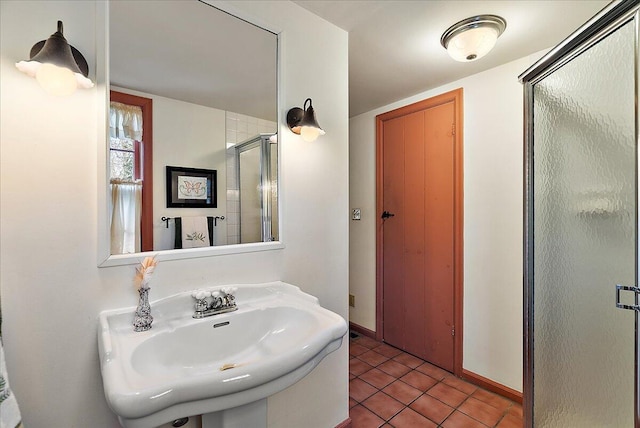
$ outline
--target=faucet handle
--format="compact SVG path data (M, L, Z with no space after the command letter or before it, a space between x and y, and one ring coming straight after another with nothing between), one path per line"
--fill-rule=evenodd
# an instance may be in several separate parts
M191 295L192 297L197 300L204 300L210 294L203 290L196 290L191 293Z
M234 295L237 290L237 287L224 287L220 290L226 295Z

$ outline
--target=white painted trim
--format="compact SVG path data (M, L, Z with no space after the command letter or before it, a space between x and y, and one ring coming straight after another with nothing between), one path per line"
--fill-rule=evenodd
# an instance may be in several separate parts
M158 261L190 259L225 255L267 251L284 249L285 245L279 241L265 242L207 247L184 249L165 250L153 252L146 252L130 254L111 255L98 266L100 267L106 267L137 264L146 256L156 256Z

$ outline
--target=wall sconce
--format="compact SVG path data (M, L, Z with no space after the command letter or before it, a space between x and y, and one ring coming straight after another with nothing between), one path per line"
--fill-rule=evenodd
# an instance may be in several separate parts
M480 15L474 17L468 18L458 22L446 30L441 37L441 44L447 50L449 54L454 60L462 62L468 62L476 60L486 55L495 45L498 38L504 31L506 27L506 20L496 15Z
M301 136L306 141L311 142L316 140L319 135L325 135L325 131L321 129L316 120L311 98L307 98L304 104L304 109L297 107L290 109L287 114L287 123L292 132Z
M16 63L16 67L25 74L35 78L48 94L60 96L66 96L71 94L79 87L87 89L94 87L93 82L87 77L89 69L87 62L81 53L67 42L63 34L63 21L57 21L57 32L53 34L45 41L38 42L31 48L29 60Z

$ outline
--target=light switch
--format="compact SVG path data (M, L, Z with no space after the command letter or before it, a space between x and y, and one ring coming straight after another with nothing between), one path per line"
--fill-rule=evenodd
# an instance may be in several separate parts
M361 218L361 209L359 208L355 208L353 209L352 210L352 220L360 220Z

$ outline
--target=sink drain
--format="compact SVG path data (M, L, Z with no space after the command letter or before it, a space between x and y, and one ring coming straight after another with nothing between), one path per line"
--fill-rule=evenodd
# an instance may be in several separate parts
M189 419L188 417L184 417L184 418L177 419L172 422L172 427L181 427L188 423Z

